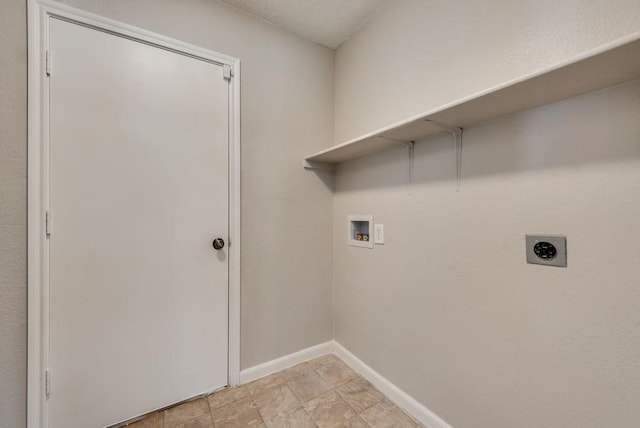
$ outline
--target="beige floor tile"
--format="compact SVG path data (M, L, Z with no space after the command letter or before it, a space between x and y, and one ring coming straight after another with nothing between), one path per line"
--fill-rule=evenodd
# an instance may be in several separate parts
M207 413L183 423L176 426L176 428L214 428L214 423L211 414Z
M126 426L129 428L163 428L163 412L157 412L141 420L128 425Z
M255 397L262 394L266 390L282 384L286 381L281 371L264 377L256 380L245 385L249 391L251 395Z
M233 428L256 427L260 426L264 422L253 403L253 399L247 398L220 408L212 409L212 414L216 428Z
M344 423L341 427L342 428L371 428L358 416L354 416L356 417L351 418Z
M348 367L345 363L338 359L334 361L329 361L323 364L318 364L313 367L320 376L331 385L335 387L341 385L359 377L355 372Z
M384 400L385 398L383 394L379 392L376 388L363 378L359 378L335 389L341 396L355 411L359 413L376 404Z
M417 426L417 423L415 422L399 408L390 402L386 400L371 407L360 414L361 418L372 428L413 428Z
M357 415L345 401L335 391L331 391L304 404L304 408L318 425L321 428L329 428L349 426L350 421L357 419Z
M211 409L213 409L227 405L238 401L250 397L249 390L244 386L241 386L233 388L228 388L215 393L207 397L208 402Z
M284 370L280 372L283 379L286 382L292 381L301 378L314 371L310 364L306 363L302 363L290 368Z
M302 376L287 383L292 392L303 402L306 402L323 394L331 389L331 386L314 371L311 370Z
M226 389L203 399L188 402L152 415L127 427L133 428L304 428L308 427L335 428L411 428L422 426L389 401L373 386L354 372L332 353L265 377L240 387Z
M298 409L285 413L279 415L272 419L266 421L266 428L315 428L318 426L303 408L298 408Z
M288 412L301 407L302 405L299 399L295 396L287 385L282 385L267 390L255 398L255 405L263 419L266 421L275 417L282 413Z
M203 399L196 400L184 403L175 407L170 408L164 411L164 428L174 428L181 424L204 414L208 414L210 412L208 402Z
M327 354L309 361L307 363L315 369L317 367L341 361L338 357L333 354Z

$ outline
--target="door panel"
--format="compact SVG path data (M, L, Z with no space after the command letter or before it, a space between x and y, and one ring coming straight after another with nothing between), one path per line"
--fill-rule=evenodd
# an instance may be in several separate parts
M120 422L227 384L228 344L228 278L227 247L217 252L211 244L215 237L228 238L228 83L222 78L222 66L54 18L50 20L50 49L53 61L50 82L50 207L54 224L51 236L49 281L51 394L48 403L50 427L100 427Z

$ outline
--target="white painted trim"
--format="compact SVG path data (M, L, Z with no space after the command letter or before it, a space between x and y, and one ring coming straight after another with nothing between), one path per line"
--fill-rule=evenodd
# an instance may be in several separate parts
M229 176L229 276L229 350L228 381L230 385L237 385L240 379L240 218L240 60L196 46L48 0L28 0L28 184L28 269L28 368L27 391L27 427L32 428L46 428L47 424L43 374L48 360L48 331L47 294L48 246L44 236L44 213L49 205L46 181L47 176L48 84L44 71L44 59L48 44L48 22L50 17L54 16L183 54L203 59L218 64L231 66L234 75L229 84L229 159L230 163Z
M423 424L430 428L453 428L433 412L371 368L345 348L337 342L333 340L333 352L349 366L355 371L366 379L385 395L389 400L400 407L413 417Z
M261 364L241 371L240 374L240 383L244 384L268 375L305 362L307 361L333 352L334 348L334 341L330 341L307 348L302 350Z
M230 114L229 137L231 146L229 151L230 161L229 182L230 186L229 199L229 234L229 251L230 255L229 264L229 350L229 374L228 381L230 386L236 386L240 382L241 340L241 235L241 110L240 106L241 94L240 87L241 65L239 60L235 60L232 65L233 76L230 82L229 110Z

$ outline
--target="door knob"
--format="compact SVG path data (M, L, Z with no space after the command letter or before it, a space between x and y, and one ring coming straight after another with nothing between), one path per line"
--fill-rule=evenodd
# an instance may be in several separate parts
M214 239L212 244L214 249L219 250L223 248L225 244L224 240L221 238L217 238L215 239Z

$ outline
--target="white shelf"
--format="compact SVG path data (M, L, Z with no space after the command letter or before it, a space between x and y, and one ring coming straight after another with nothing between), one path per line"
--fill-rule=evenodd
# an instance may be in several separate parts
M432 122L437 122L451 126L463 128L495 118L590 92L632 80L640 77L640 33L633 36L602 47L565 62L462 99L355 139L316 153L304 159L304 168L332 170L336 164L364 156L396 146L398 142L414 142L444 131Z

